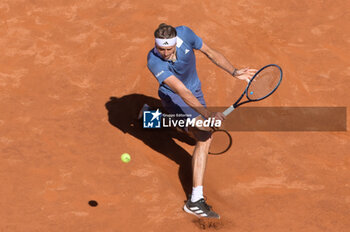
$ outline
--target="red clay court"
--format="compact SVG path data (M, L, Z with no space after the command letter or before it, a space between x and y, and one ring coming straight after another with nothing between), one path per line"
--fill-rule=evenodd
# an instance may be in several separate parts
M1 0L0 5L0 49L0 232L34 231L67 232L124 232L143 231L148 232L201 231L194 218L182 211L188 185L191 157L193 147L172 133L142 130L135 118L143 103L158 104L157 82L146 67L146 54L154 45L153 33L158 24L165 22L174 26L187 25L210 46L221 52L236 66L258 68L271 63L278 63L284 69L284 80L276 93L270 98L251 106L305 106L350 107L350 65L350 2L343 0L280 1L274 0L204 1L184 1L168 2L115 0L95 1L47 1ZM297 232L348 231L350 227L350 135L348 131L328 132L244 132L232 131L233 147L223 155L209 157L204 189L209 202L222 217L223 226L218 231ZM201 52L196 52L198 72L208 106L229 106L241 93L245 83L235 80L213 64ZM121 163L120 156L124 151L131 155L131 163ZM93 208L87 203L95 199L99 205Z

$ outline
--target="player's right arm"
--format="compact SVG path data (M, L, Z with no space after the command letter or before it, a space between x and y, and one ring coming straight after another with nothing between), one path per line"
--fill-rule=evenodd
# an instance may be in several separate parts
M195 110L204 117L207 118L211 117L215 117L216 119L223 120L225 119L225 117L222 113L218 112L212 113L214 112L211 112L201 104L198 100L192 93L179 79L172 75L165 79L164 82L167 85L177 94L183 99L185 103Z
M245 81L249 82L252 77L257 71L256 69L251 69L247 68L241 69L237 69L226 59L224 55L217 51L211 48L203 42L200 50L215 64L219 67L231 74L233 76L241 80L245 80Z

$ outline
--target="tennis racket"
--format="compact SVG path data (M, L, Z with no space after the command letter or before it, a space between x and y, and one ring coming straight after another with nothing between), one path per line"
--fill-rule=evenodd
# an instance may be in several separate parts
M274 64L270 64L265 66L256 72L249 82L247 86L242 94L235 103L226 109L223 113L226 117L236 109L236 108L246 103L260 101L268 97L274 93L277 89L281 83L283 74L282 69L278 65ZM212 141L211 145L209 149L209 154L221 154L229 150L232 144L232 138L230 134L226 131L222 130L214 130L212 136ZM242 101L245 95L246 99Z
M223 113L226 117L227 116L234 111L233 110L242 105L247 103L252 102L260 101L268 97L274 93L277 89L281 83L283 74L282 69L278 65L274 64L269 64L260 69L256 73L251 79L248 84L245 90L238 100L232 105L226 109ZM247 100L241 102L244 96L246 96Z

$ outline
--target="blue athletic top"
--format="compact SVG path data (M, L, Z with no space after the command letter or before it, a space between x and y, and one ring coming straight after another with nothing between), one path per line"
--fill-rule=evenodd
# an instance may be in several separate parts
M177 35L176 56L177 58L175 62L168 60L164 60L157 51L154 47L148 54L147 61L147 65L149 69L156 78L160 84L159 89L159 94L172 95L174 92L170 87L164 84L164 80L170 76L173 75L183 82L186 87L191 91L194 92L201 87L201 83L198 77L196 69L196 62L195 55L193 49L197 50L201 48L203 43L201 38L196 35L191 29L185 26L176 27Z

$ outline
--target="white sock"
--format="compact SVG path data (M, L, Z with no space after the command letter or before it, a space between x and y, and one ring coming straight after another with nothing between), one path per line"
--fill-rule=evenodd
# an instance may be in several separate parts
M203 198L204 198L203 195L203 186L196 186L198 187L193 187L192 190L191 201L194 202L195 202Z

